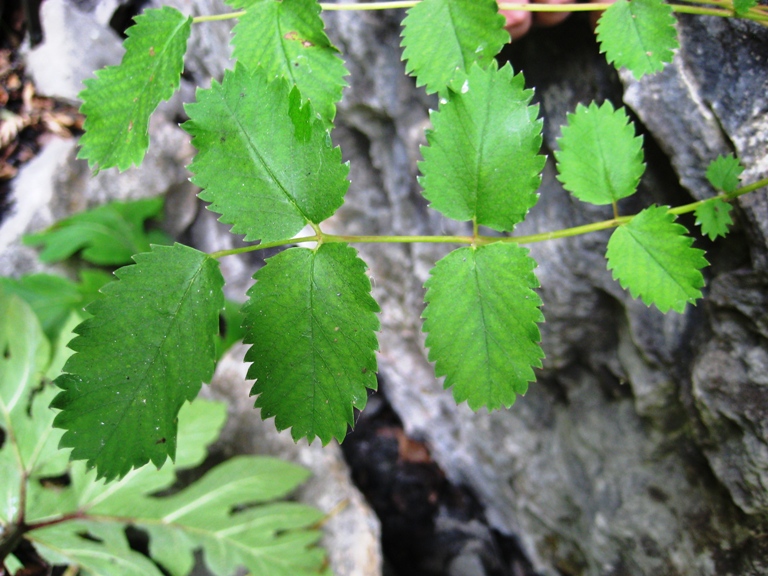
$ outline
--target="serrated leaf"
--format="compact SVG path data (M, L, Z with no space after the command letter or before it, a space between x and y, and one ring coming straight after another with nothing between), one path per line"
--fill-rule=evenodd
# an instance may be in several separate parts
M733 153L726 156L720 155L713 161L709 165L706 171L706 177L712 186L727 193L733 192L740 186L740 177L744 169L739 160L733 156Z
M540 310L542 302L534 290L540 285L533 271L536 265L526 249L510 243L494 243L477 248L467 247L456 250L437 263L425 285L427 306L423 314L429 360L434 362L437 376L446 376L445 388L451 387L457 403L466 400L473 411L483 407L494 409L513 404L517 394L525 394L529 382L536 380L533 367L540 367L544 355L539 345L540 333L537 324L544 320Z
M578 104L575 113L567 115L568 124L562 127L562 135L558 140L560 150L555 152L559 174L558 179L564 187L582 201L598 205L610 204L635 193L644 170L642 144L642 137L636 137L632 123L623 109L615 110L610 102L606 101L599 107L593 101L588 107Z
M426 86L427 93L444 93L458 71L468 73L474 62L484 69L491 64L503 45L511 40L504 28L505 20L499 13L495 0L423 0L409 9L403 24L402 45L404 49L402 58L406 61L406 73L416 76L418 86Z
M95 316L77 327L78 336L69 345L76 352L65 365L65 373L55 381L62 390L52 405L61 410L53 424L66 430L61 446L73 447L72 459L86 459L89 467L95 465L100 475L109 479L124 475L131 469L151 461L159 468L176 451L176 416L183 403L195 397L203 381L209 381L213 372L219 312L223 308L222 279L217 262L202 252L177 244L172 247L154 246L152 252L135 255L136 264L119 269L115 274L120 280L104 287L103 297L92 304L88 311Z
M370 294L371 284L365 273L366 267L353 248L339 244L323 244L315 251L302 248L289 249L272 258L253 276L257 281L248 294L250 298L243 309L246 334L244 342L252 345L244 360L252 363L247 376L256 380L252 390L263 418L275 417L276 427L280 430L291 427L293 438L307 437L310 441L318 436L325 444L333 438L343 439L349 426L353 425L353 408L362 409L367 401L367 389L376 389L376 331L380 325L375 314L380 310Z
M331 43L324 31L324 24L320 17L320 7L316 0L254 0L247 2L229 2L246 8L246 14L240 17L233 31L233 57L250 69L263 68L269 78L281 78L299 89L303 104L309 101L318 117L330 128L336 113L335 103L341 101L343 88L347 85L344 78L348 73L338 51Z
M608 269L613 271L613 277L620 282L624 289L629 289L634 299L640 297L647 306L654 304L662 313L672 309L682 314L687 303L693 303L702 296L700 288L704 286L704 278L699 270L708 265L703 251L692 247L693 239L686 235L687 231L685 227L675 222L675 217L665 206L652 206L642 211L628 223L617 228L610 238L607 249Z
M79 213L58 222L43 232L24 236L23 240L26 245L44 247L39 256L42 261L50 263L61 261L81 251L81 257L91 263L104 266L118 266L131 262L131 257L135 254L148 251L150 247L150 238L155 244L164 238L156 235L150 236L145 230L145 221L160 216L163 208L163 197L158 197L127 202L112 202L85 212ZM164 243L170 242L167 238Z
M269 82L262 69L251 73L243 66L237 65L235 71L227 71L221 84L214 81L209 90L198 90L197 103L186 106L190 119L182 127L193 136L193 144L200 151L189 168L195 174L192 181L205 190L199 196L210 203L209 209L222 215L220 221L231 224L233 234L244 234L246 241L260 240L267 242L290 238L310 222L316 224L331 216L342 203L348 186L348 165L342 164L340 150L333 147L329 136L322 123L315 118L309 105L301 107L299 94L294 88L289 94L287 85L281 80Z
M758 3L757 0L733 0L733 4L735 13L740 16L743 16L747 14L751 8L755 7Z
M498 71L494 64L486 71L473 64L461 89L450 93L447 103L441 105L439 111L431 114L433 129L427 135L429 146L420 148L424 159L419 165L422 175L420 182L432 207L448 217L459 221L476 220L478 224L502 231L509 231L522 220L538 198L536 191L541 181L540 174L546 159L540 155L542 121L536 119L539 107L529 105L533 92L525 89L522 74L515 75L508 64Z
M86 117L84 125L85 134L81 137L78 158L88 159L89 166L104 169L117 166L121 172L134 164L140 164L149 146L148 124L150 116L160 102L169 99L179 87L187 41L191 30L192 18L185 16L175 9L167 7L148 10L135 18L136 24L126 30L125 53L120 65L107 67L96 73L96 78L84 81L86 89L78 95L83 102L81 110Z
M662 0L617 0L601 16L596 30L601 53L605 53L606 59L617 68L624 67L631 71L636 79L640 79L643 75L660 71L665 64L672 61L674 51L679 47L672 8Z
M719 236L726 237L729 227L733 222L730 213L732 206L720 198L715 198L698 206L695 211L696 219L696 224L700 226L703 233L709 236L710 240L713 240Z

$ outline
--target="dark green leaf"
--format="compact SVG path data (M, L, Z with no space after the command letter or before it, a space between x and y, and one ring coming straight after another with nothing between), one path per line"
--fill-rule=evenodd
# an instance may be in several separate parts
M370 295L371 283L365 272L366 267L351 247L339 244L324 244L315 251L301 248L290 249L270 259L267 265L256 273L256 283L249 291L250 299L244 307L246 335L245 342L252 345L245 360L252 363L247 376L256 380L251 393L258 396L256 403L265 419L274 416L277 429L292 427L293 438L308 437L310 441L318 436L325 444L333 438L343 439L349 426L353 425L353 408L361 409L366 405L367 389L376 389L376 331L380 326L375 314L380 309Z
M544 320L540 310L541 300L534 290L540 285L533 271L536 265L526 249L510 243L495 243L476 248L467 247L455 250L436 264L426 285L426 308L423 314L429 360L435 362L435 371L438 376L446 375L445 388L452 387L456 402L467 400L471 409L476 410L484 406L490 409L512 406L517 395L527 392L528 383L535 380L534 367L540 367L544 355L539 345L540 335L537 324Z
M86 88L79 96L83 101L81 111L87 116L84 125L85 133L80 141L81 149L77 157L87 159L90 166L102 169L116 166L122 171L134 164L140 164L149 146L148 125L150 116L160 102L169 99L179 87L186 45L191 29L192 19L169 7L147 11L135 19L136 23L126 31L125 54L119 66L110 66L98 72L95 78L84 81Z
M85 260L98 265L109 266L123 265L130 262L133 255L142 252L148 251L150 246L150 237L144 228L145 221L162 215L163 197L158 197L127 202L113 202L85 212L79 213L58 222L46 231L24 237L24 243L33 246L45 246L39 257L43 262L55 262L63 260L82 250L81 257ZM154 235L151 240L156 243L163 239L166 245L170 241L163 236Z
M100 475L109 479L124 475L131 469L151 461L158 467L175 454L177 415L183 403L195 397L202 382L209 380L213 372L219 313L223 306L222 279L217 262L201 252L177 244L172 247L155 246L151 252L135 256L136 265L122 268L115 273L120 280L105 287L103 297L92 304L88 311L95 316L77 327L78 336L69 345L77 353L70 358L56 384L63 389L52 405L63 411L56 417L55 425L66 430L61 446L73 447L72 459L86 459L89 466L96 466Z
M730 213L732 206L720 198L715 198L700 205L695 212L697 225L701 226L702 232L708 236L712 240L719 236L726 237L729 227L733 222Z
M320 8L316 0L253 0L246 2L231 2L247 9L246 14L240 18L233 31L234 57L249 69L263 68L269 78L281 78L298 88L304 105L308 100L317 114L330 128L335 115L335 103L341 100L343 87L347 85L344 78L348 73L336 49L325 34L323 22L319 16Z
M558 140L560 150L555 152L560 180L566 189L583 201L598 205L610 204L633 194L644 171L642 144L642 137L636 137L633 126L623 109L615 110L610 102L606 101L600 108L593 102L587 108L579 103L574 114L568 114L568 125L562 127L562 135Z
M457 72L468 73L474 62L483 68L489 66L503 45L511 40L504 28L504 19L498 12L496 2L492 0L423 0L409 9L407 17L403 21L403 58L406 62L406 72L417 77L417 86L425 85L428 93L445 93Z
M424 160L418 165L423 175L420 179L425 195L433 207L449 218L462 221L471 220L494 229L508 231L521 221L538 199L537 191L545 158L538 154L542 140L541 134L542 122L536 119L539 107L529 105L533 92L525 89L522 74L515 76L509 64L497 71L494 64L486 71L474 64L459 91L450 93L447 103L441 105L439 111L431 114L433 129L427 136L429 146L421 149Z
M329 136L322 123L315 118L309 106L300 106L298 91L290 91L282 80L269 82L263 71L258 70L251 74L239 64L234 71L227 71L221 84L214 81L210 90L198 90L198 102L186 107L191 120L182 125L193 137L193 142L199 152L189 169L195 174L193 182L206 190L199 197L212 203L210 209L222 215L221 222L233 224L232 233L245 234L245 240L275 241L290 238L310 222L316 224L331 216L342 203L348 186L348 165L342 164L340 150L333 147Z
M727 193L733 192L740 186L740 177L744 169L739 160L733 156L733 153L726 156L721 155L709 164L706 173L706 177L712 186Z
M613 271L613 277L619 281L624 289L629 289L634 299L640 297L647 306L654 304L662 313L672 309L678 312L683 312L687 303L693 303L702 296L700 288L704 286L704 278L699 270L708 265L703 251L692 247L693 239L687 235L687 228L675 222L675 216L665 206L652 206L642 211L627 224L617 228L610 238L607 249L608 269Z
M607 60L618 68L625 67L638 79L647 74L660 71L665 64L672 61L673 51L679 47L672 7L663 0L617 0L601 16L596 30L601 52L605 53Z

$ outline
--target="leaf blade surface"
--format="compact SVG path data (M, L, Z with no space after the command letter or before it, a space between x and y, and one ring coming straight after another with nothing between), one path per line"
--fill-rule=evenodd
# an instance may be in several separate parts
M457 72L468 72L474 62L482 68L489 66L503 45L510 41L509 35L504 29L504 19L498 12L496 3L492 0L422 0L409 10L403 24L402 46L404 47L403 58L406 62L406 72L417 77L417 86L426 86L427 93L445 92Z
M232 233L245 235L245 241L261 240L267 242L290 238L310 222L317 224L331 216L342 203L348 186L348 166L341 163L341 152L332 146L329 135L319 120L313 118L309 105L301 106L299 94L295 89L290 92L282 80L270 82L260 69L252 73L239 64L234 71L227 71L221 84L214 81L210 89L198 91L198 102L185 107L191 119L182 127L193 136L193 144L199 151L189 168L195 174L192 181L204 189L199 198L211 202L209 209L222 215L220 221L232 225Z
M593 102L587 108L579 103L574 114L567 114L568 124L562 128L562 136L557 140L560 148L555 154L559 174L557 179L580 200L597 205L610 204L633 194L636 190L645 167L643 163L642 138L636 136L631 122L623 109L614 110L611 102L607 101L599 107Z
M148 124L150 115L161 101L169 99L179 87L187 41L191 31L192 18L168 6L149 10L136 17L136 24L127 30L126 51L120 65L107 67L98 72L95 78L84 81L86 88L79 96L83 103L81 110L86 116L84 127L85 133L80 141L81 148L77 157L87 159L90 166L99 169L117 167L122 171L134 164L140 164L149 146Z
M427 306L423 314L424 322L423 329L427 334L426 345L429 349L429 360L435 362L435 375L446 376L445 388L451 387L457 402L467 401L473 411L483 407L494 409L513 404L517 395L527 392L528 383L536 379L532 367L540 367L544 355L539 345L540 335L537 324L544 320L540 310L541 300L534 290L539 285L533 271L536 264L525 249L511 243L493 243L476 249L468 247L455 250L436 264L425 286Z
M270 78L281 78L299 89L303 104L310 101L314 110L327 128L331 127L335 114L335 104L341 100L343 88L347 85L344 78L348 73L338 51L331 43L324 31L324 24L320 17L320 7L315 0L256 0L249 2L230 2L230 4L242 4L246 11L233 30L233 57L250 69L262 67Z
M158 467L176 452L176 416L183 403L195 397L202 382L211 380L214 364L214 339L218 331L218 314L223 305L222 278L216 262L205 254L176 243L173 247L154 246L152 252L137 255L135 265L122 268L115 273L120 280L104 287L104 296L88 308L94 317L80 325L70 346L76 353L69 359L56 383L62 390L51 405L61 410L53 424L66 430L61 446L73 447L72 459L87 459L88 466L97 466L99 475L111 479L151 461Z
M540 155L542 122L536 119L538 107L529 105L533 92L525 89L522 74L515 75L508 64L498 71L493 64L487 71L474 65L460 91L451 93L447 102L430 115L434 128L427 134L428 146L421 149L424 160L418 164L423 176L419 180L430 205L447 217L460 221L475 220L479 224L501 231L510 231L521 221L538 199L536 192L541 180L540 175L545 159Z
M660 71L665 64L672 61L674 50L679 47L672 8L662 0L618 0L601 15L596 31L601 53L605 53L606 59L617 68L624 67L631 71L637 80L643 76Z
M249 291L249 300L243 309L246 331L245 343L252 344L244 359L251 364L247 377L256 379L251 393L258 396L256 403L265 419L274 416L277 429L291 428L294 439L319 437L323 443L344 438L348 426L353 425L353 408L362 409L367 401L367 389L376 389L376 338L378 306L370 295L371 283L365 272L365 265L348 246L334 243L321 245L316 251L300 248L292 248L270 259L267 265L255 274L256 283Z
M692 247L693 239L687 235L685 227L675 222L675 217L663 206L652 206L642 211L627 224L619 227L612 234L607 247L608 270L612 270L614 279L618 280L624 289L628 289L634 298L640 297L647 306L654 304L662 313L672 309L682 314L687 303L693 303L702 296L700 289L705 284L700 269L708 265L703 251Z

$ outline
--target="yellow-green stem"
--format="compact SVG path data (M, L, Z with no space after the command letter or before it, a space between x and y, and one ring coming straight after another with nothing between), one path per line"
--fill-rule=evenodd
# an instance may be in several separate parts
M407 236L367 235L333 235L320 232L315 235L295 238L212 253L210 257L217 259L226 256L294 244L310 242L338 243L441 243L482 245L494 242L509 242L523 244L529 244L543 241L580 235L616 227L630 222L635 216L622 216L603 221L555 231L515 237L482 236L477 234L477 225L473 224L474 236L442 236L420 235ZM768 177L740 188L733 192L720 194L718 197L726 201L731 201L742 195L752 192L768 185ZM695 211L698 207L713 199L707 199L670 209L670 213L678 215Z
M534 12L574 12L597 11L605 10L611 6L611 2L575 4L540 4L536 3L520 4L508 2L500 2L499 9ZM340 4L320 3L321 9L325 11L363 11L411 8L417 4L418 0L396 1ZM670 4L674 12L725 17L734 16L732 2L717 0L690 0L696 3L722 7L720 8L706 8L688 5ZM245 10L224 14L208 15L193 17L193 23L199 23L239 18L246 14ZM761 22L768 22L768 14L758 7L752 8L744 17Z

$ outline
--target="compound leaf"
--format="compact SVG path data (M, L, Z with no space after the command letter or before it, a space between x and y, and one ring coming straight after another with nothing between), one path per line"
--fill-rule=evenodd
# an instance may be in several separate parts
M735 13L740 16L743 16L747 14L749 10L758 4L757 0L733 0L733 4Z
M87 309L94 315L75 330L80 335L69 344L76 353L66 363L63 375L55 380L62 390L51 406L63 410L56 418L55 425L66 430L61 446L73 448L72 459L86 459L89 467L96 467L99 475L111 479L151 461L159 468L176 450L176 417L184 401L195 397L203 381L208 381L213 372L219 313L223 306L222 279L217 262L202 252L177 244L172 247L154 246L151 252L134 256L137 264L119 269L115 274L121 280L108 285L101 291L105 294Z
M457 72L468 72L474 62L483 68L491 64L502 46L510 40L509 34L504 30L504 18L499 14L495 0L423 0L407 11L407 16L403 21L403 58L406 62L406 72L417 77L417 86L426 86L427 93L445 92Z
M647 74L659 71L663 68L664 64L672 61L673 51L679 47L672 8L662 0L618 0L602 14L597 27L597 37L600 44L600 52L604 53L609 63L613 63L616 68L625 67L638 79Z
M39 256L43 262L56 262L66 259L80 251L83 259L94 264L105 266L118 266L131 262L131 257L135 254L148 251L150 247L150 242L168 244L169 240L164 235L145 231L144 225L146 220L160 216L163 209L163 197L159 197L126 202L113 202L72 216L58 222L43 232L24 236L24 244L32 246L43 245L43 249Z
M555 152L560 180L566 189L583 201L598 205L610 204L633 194L644 171L642 144L642 137L635 137L635 131L624 109L615 110L610 102L606 101L603 105L598 107L593 101L588 107L578 104L575 113L567 115L568 124L562 127L562 135L558 140L560 150Z
M113 526L106 523L80 520L60 524L32 531L26 536L33 542L38 553L52 564L77 565L88 574L101 575L120 574L126 576L162 576L162 573L152 561L145 556L130 549L123 526L117 524Z
M693 303L702 296L700 288L704 286L704 278L699 270L708 265L703 251L692 247L693 239L686 235L686 228L675 222L675 216L665 206L651 206L641 212L628 223L617 228L610 238L607 249L608 269L613 271L613 277L620 282L624 289L629 289L634 298L640 297L647 306L654 304L662 313L672 309L678 312L683 312L687 303Z
M323 244L316 250L293 248L274 256L254 276L257 282L249 291L250 299L243 308L246 335L244 342L252 345L245 358L251 365L247 376L256 380L251 393L258 396L256 403L265 419L274 416L277 429L292 428L293 438L308 437L310 441L318 436L325 444L333 438L343 439L349 426L354 425L353 408L362 409L367 401L366 388L376 389L376 338L378 306L370 295L371 285L364 262L357 257L354 249L342 244Z
M186 107L190 120L182 126L193 136L193 143L199 152L189 168L195 175L191 181L205 189L199 197L212 203L209 209L221 214L220 222L232 224L232 233L244 234L247 241L260 239L265 242L290 238L308 223L318 223L332 215L342 203L348 186L348 166L342 163L340 149L333 148L330 138L321 121L315 118L308 103L302 107L297 89L290 90L282 80L270 82L262 70L250 72L240 64L234 71L227 71L221 84L214 81L210 89L197 91L197 102Z
M309 101L318 117L325 122L326 127L331 127L335 114L335 103L341 100L343 87L347 85L344 78L348 73L336 49L331 43L324 31L324 25L319 15L320 7L316 0L254 0L246 2L228 2L246 8L246 14L240 17L233 31L233 56L249 69L263 68L269 78L281 78L299 89L303 104Z
M102 169L116 166L122 171L134 164L140 164L149 146L148 126L150 116L160 102L169 99L179 87L187 41L191 30L192 19L169 6L145 11L135 19L136 24L126 31L125 52L120 65L107 67L96 73L96 78L84 81L86 89L78 95L84 101L81 110L86 116L84 127L85 132L80 141L81 149L77 157L87 159L90 166Z
M495 64L484 70L473 64L459 92L450 91L447 102L441 105L439 111L430 114L434 129L427 134L428 146L421 149L424 160L418 164L423 175L419 180L432 207L450 218L461 221L474 220L479 224L501 231L508 231L521 221L538 199L537 191L545 158L540 155L542 121L536 119L539 107L529 105L533 92L524 88L524 79L521 74L515 76L509 64L497 71Z
M540 333L536 324L544 320L540 310L541 300L534 290L540 285L533 271L536 265L526 249L510 243L495 243L476 248L466 247L454 251L437 263L425 285L427 306L423 314L429 360L434 361L436 374L446 376L445 387L452 387L456 402L467 400L471 409L510 407L518 394L524 394L535 377L532 367L540 367L544 355L539 345Z
M0 286L0 430L4 439L0 448L0 533L4 533L3 526L16 521L20 511L18 490L25 473L31 472L34 464L30 459L29 444L38 441L35 437L24 438L24 433L40 431L39 423L32 420L28 412L32 391L38 387L50 359L50 346L34 313L28 305L16 295L8 294ZM50 421L41 424L50 428ZM25 446L20 448L18 442L23 441Z
M720 198L714 198L702 204L695 210L696 220L696 224L700 226L703 233L709 236L711 241L720 236L726 237L729 227L733 223L730 213L732 207L729 203Z
M709 165L706 171L706 176L711 185L715 188L728 193L734 192L740 186L740 177L744 169L740 162L732 153L726 156L720 155L713 161Z

